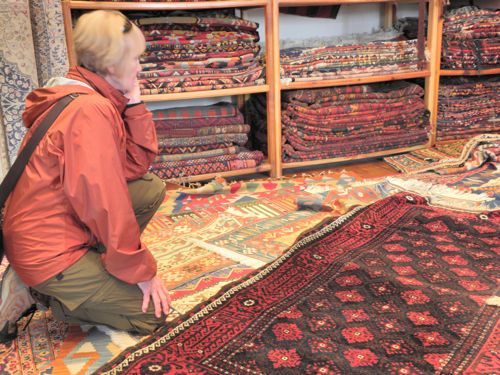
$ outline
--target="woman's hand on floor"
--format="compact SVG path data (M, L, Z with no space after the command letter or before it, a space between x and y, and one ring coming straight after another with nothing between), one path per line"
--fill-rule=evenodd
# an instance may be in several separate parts
M147 310L152 297L155 311L155 316L159 318L162 312L167 316L170 308L171 300L169 293L162 280L156 276L148 281L140 282L137 284L143 293L143 298L142 311L145 313Z

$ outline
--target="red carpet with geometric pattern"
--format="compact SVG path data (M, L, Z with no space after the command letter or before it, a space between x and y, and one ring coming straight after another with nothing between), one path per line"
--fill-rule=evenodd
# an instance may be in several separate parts
M138 345L128 349L112 362L100 369L97 373L126 374L416 374L495 373L500 365L496 350L499 341L498 318L497 287L499 279L500 211L477 214L455 212L428 206L423 197L401 193L352 212L307 234L280 258L226 289L173 324L163 327L154 335Z

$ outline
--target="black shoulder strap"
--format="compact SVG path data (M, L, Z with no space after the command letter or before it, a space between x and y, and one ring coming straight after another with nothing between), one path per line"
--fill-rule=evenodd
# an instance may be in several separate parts
M0 186L0 208L3 207L4 203L15 186L30 158L34 150L55 120L71 101L80 94L74 93L60 99L54 106L36 129L31 137L16 159Z

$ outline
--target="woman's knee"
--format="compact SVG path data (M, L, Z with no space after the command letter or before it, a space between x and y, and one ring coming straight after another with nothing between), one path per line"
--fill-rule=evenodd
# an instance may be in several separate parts
M132 328L131 332L135 332L146 335L152 333L165 323L166 317L163 313L159 319L154 315L148 314L144 316L139 318L128 319L130 323L133 328Z
M146 173L145 175L138 179L128 183L129 191L131 197L133 208L136 213L140 213L151 210L156 210L162 202L166 193L164 182L157 176L151 173Z

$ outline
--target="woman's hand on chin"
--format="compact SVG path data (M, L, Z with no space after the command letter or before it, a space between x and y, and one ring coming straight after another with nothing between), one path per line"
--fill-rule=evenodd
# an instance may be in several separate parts
M139 82L136 80L134 85L132 89L128 92L124 93L124 96L128 98L129 100L128 104L135 104L141 102Z

